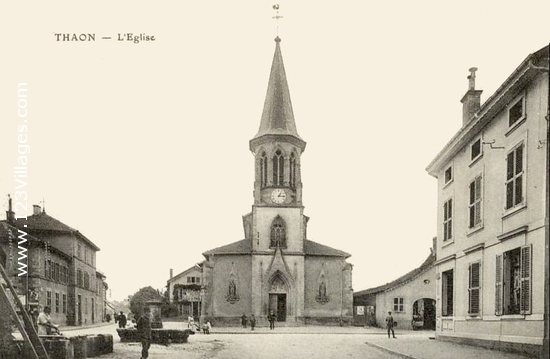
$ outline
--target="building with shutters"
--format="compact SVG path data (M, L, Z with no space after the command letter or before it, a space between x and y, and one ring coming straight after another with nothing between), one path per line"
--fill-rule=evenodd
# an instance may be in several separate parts
M213 325L239 325L243 313L249 317L254 313L259 325L267 325L267 315L273 312L279 325L320 324L337 324L350 325L353 317L352 266L346 260L350 254L307 239L308 217L304 215L304 206L302 201L301 156L307 144L297 132L280 46L281 41L278 36L275 40L275 51L258 133L248 142L254 157L255 172L252 211L243 216L244 239L204 252L203 281L204 293L201 310L201 319L211 321Z
M9 208L6 212L6 220L0 221L0 260L22 301L31 312L38 311L45 306L50 306L52 320L55 324L76 326L96 324L104 321L106 312L106 276L96 269L96 256L99 249L96 245L81 233L49 215L38 205L33 206L33 214L25 218L15 216L10 198ZM18 262L18 243L27 250L26 274L21 275L21 266Z
M548 48L546 47L527 57L496 91L481 105L481 91L475 88L476 68L470 69L469 88L463 98L463 125L429 165L426 170L437 179L438 202L436 263L436 335L438 339L451 340L539 355L544 342L548 340L548 309L544 302L547 297L548 254L547 250L548 170L548 122Z

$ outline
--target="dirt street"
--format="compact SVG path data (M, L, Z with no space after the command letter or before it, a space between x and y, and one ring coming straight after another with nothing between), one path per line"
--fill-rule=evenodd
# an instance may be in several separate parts
M228 359L277 359L282 358L287 359L310 358L329 359L352 358L374 359L395 358L395 356L380 351L365 344L365 338L359 335L337 334L283 334L226 334L194 335L187 344L173 344L168 346L156 345L151 346L149 359L194 359L205 358ZM140 356L141 346L137 343L126 343L114 342L114 353L100 357L104 359L134 359Z
M198 333L189 337L189 342L185 344L173 344L166 346L153 344L149 351L149 359L269 359L280 358L289 359L300 358L331 359L350 358L375 359L396 358L390 354L366 345L365 335L358 334L304 333L280 332L273 332L261 327L256 333L247 332L242 334L220 333L215 333L208 335ZM64 332L66 336L100 333L113 335L114 343L114 352L100 357L102 359L139 359L141 352L141 343L121 343L114 324L102 327L81 329ZM183 328L183 323L166 323L165 327L176 328Z

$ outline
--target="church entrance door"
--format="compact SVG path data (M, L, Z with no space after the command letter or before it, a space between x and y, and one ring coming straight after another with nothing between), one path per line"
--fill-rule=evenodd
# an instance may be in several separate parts
M269 294L269 311L274 313L276 317L278 322L286 322L286 294Z

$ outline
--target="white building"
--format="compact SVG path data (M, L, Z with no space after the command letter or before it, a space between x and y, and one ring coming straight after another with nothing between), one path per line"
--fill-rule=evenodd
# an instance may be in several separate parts
M437 339L450 340L539 355L544 344L548 342L547 321L548 309L544 302L548 295L547 288L548 255L547 248L547 185L548 180L547 153L548 75L548 48L544 48L527 57L490 98L480 105L481 91L475 89L475 68L470 69L469 88L462 100L463 106L463 126L427 167L428 173L438 179L437 258L436 333Z

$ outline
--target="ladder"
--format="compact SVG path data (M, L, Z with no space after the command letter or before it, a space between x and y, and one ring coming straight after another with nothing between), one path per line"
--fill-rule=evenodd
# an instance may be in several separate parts
M9 309L10 313L23 337L25 343L32 355L32 359L50 359L48 354L41 341L30 317L18 296L2 264L0 264L0 273L1 277L5 282L5 284L0 283L0 300L4 301ZM16 310L14 303L17 307L21 314L23 321L21 319ZM8 295L8 290L11 294L13 301L11 301Z

